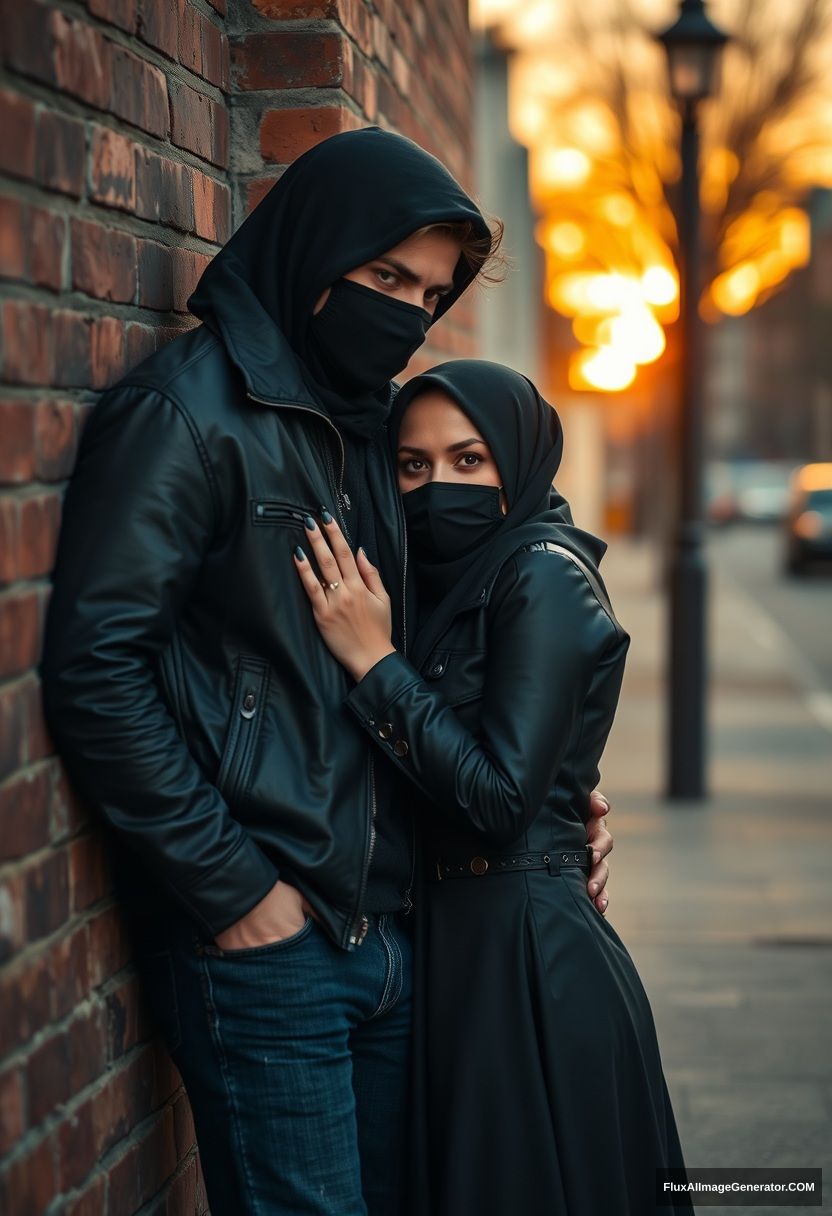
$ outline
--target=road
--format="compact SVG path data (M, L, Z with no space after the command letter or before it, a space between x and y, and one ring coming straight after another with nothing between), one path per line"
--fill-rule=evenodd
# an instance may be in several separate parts
M781 535L778 526L756 525L738 525L710 531L706 550L715 576L732 580L750 603L749 629L754 640L762 648L771 652L790 653L795 662L795 676L804 686L808 707L818 721L832 731L832 566L818 567L803 578L788 577L783 573Z

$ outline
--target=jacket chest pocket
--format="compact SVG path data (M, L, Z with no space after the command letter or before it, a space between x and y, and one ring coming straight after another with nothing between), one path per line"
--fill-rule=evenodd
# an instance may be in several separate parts
M315 517L321 507L311 507L282 500L262 498L250 499L250 521L255 526L270 526L281 525L304 529L303 519L306 514Z
M231 807L242 803L249 785L255 746L264 710L268 685L269 669L265 661L252 656L241 656L238 660L231 712L216 782L217 787Z
M428 659L423 669L424 677L431 685L440 689L449 705L456 706L478 699L482 696L485 678L485 660L486 652L482 647L471 649L438 649Z

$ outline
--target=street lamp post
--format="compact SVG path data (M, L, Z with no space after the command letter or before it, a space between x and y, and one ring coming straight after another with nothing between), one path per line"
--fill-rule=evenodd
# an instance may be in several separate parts
M681 349L678 445L679 502L669 570L670 585L669 691L669 743L667 796L672 799L701 799L706 797L706 611L707 575L704 555L703 466L703 371L701 355L701 324L697 310L701 286L700 261L699 155L698 104L713 92L717 57L728 36L710 22L702 0L682 0L678 21L658 36L667 53L671 92L682 115L682 174L679 213Z

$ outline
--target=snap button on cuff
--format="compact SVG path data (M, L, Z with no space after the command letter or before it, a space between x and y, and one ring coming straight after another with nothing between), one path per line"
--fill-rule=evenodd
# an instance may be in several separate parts
M386 722L379 727L378 732L379 736L384 739L388 739L392 736L393 730L392 723Z
M395 754L400 757L406 756L409 751L409 747L406 741L402 740L397 740L392 747Z

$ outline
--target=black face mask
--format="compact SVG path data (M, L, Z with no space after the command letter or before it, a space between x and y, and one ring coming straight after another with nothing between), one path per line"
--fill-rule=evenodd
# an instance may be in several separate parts
M440 562L456 559L477 548L496 528L503 519L500 503L501 487L461 483L428 482L402 496L409 543L417 561Z
M325 371L333 386L350 395L372 391L380 388L405 367L412 354L423 344L432 317L429 312L411 304L391 298L362 284L341 277L332 285L326 303L310 320L307 343Z

